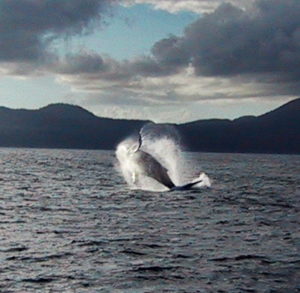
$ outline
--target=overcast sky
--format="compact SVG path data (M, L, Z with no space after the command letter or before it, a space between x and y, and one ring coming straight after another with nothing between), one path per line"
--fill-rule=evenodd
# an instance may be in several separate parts
M0 105L15 108L39 108L50 103L62 102L80 105L100 116L119 118L152 119L157 122L181 122L209 118L235 118L245 115L259 115L300 96L300 0L292 0L122 0L0 0Z

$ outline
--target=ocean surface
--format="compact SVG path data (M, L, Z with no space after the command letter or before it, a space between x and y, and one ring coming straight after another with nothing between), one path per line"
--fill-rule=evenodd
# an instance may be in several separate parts
M300 292L300 156L231 154L186 153L188 170L192 176L203 171L212 179L212 187L194 191L152 192L129 189L115 167L114 153L106 151L19 149L1 148L0 156L0 292L166 292Z

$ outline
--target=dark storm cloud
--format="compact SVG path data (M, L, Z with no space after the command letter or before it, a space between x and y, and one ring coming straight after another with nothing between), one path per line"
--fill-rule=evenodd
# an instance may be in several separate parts
M167 76L176 73L189 64L189 54L181 46L179 38L173 36L169 38L161 40L154 45L151 51L153 55L145 56L141 56L130 60L118 61L115 60L106 56L104 57L94 52L86 52L73 55L68 55L63 58L54 64L53 70L61 74L72 75L82 74L87 76L92 79L97 76L99 79L112 80L129 80L141 77L154 77Z
M186 28L183 37L171 36L155 43L151 50L151 55L122 62L105 59L101 67L99 62L94 63L100 66L92 66L100 74L99 78L110 79L135 79L139 77L156 77L172 75L191 65L194 69L197 76L233 76L241 74L279 74L284 82L290 79L297 79L300 75L300 0L258 0L251 8L242 9L227 3L221 5L213 12L205 14ZM73 63L72 67L80 72L91 71L91 62L81 60L80 65L75 68ZM68 73L76 73L74 69ZM101 60L100 56L94 58Z
M90 74L97 73L102 71L104 72L108 70L108 66L105 63L103 59L100 55L92 53L83 53L79 54L73 55L70 54L66 56L62 62L57 64L57 68L56 69L59 73L64 74Z
M132 66L127 62L119 62L107 56L103 57L99 54L94 52L81 52L74 54L69 54L59 59L57 58L56 62L53 62L48 68L49 70L62 75L70 76L75 75L82 79L82 83L86 83L87 79L88 81L93 82L96 80L101 80L118 81L127 80L129 76L135 75L129 72L129 71Z
M151 51L157 63L167 68L173 68L176 70L177 67L188 66L190 57L189 53L183 45L181 39L175 36L171 36L170 38L160 40L153 46Z
M57 62L54 62L51 67L54 72L65 75L85 75L85 78L90 79L98 78L103 80L118 81L131 80L143 77L153 77L166 76L175 73L177 69L181 69L183 64L174 64L166 60L161 62L152 56L142 56L131 60L117 61L106 56L104 57L94 52L85 52L72 55L68 55Z
M191 65L197 76L225 76L229 77L241 74L276 74L281 76L283 80L296 79L300 76L300 0L259 0L250 8L242 9L230 4L221 4L215 11L204 14L195 22L189 25L182 36L170 36L155 43L151 50L151 54L130 60L120 61L94 53L82 53L67 56L59 60L55 54L51 55L49 49L53 39L60 37L81 33L92 27L95 22L101 21L102 13L113 0L0 0L0 61L43 63L51 71L65 75L81 75L85 81L98 79L116 81L136 80L143 77L160 77L175 74Z
M34 62L49 57L48 48L52 40L60 36L66 36L81 33L91 27L93 23L99 20L101 13L111 1L107 0L0 0L0 61Z
M187 27L183 37L176 39L177 46L174 47L174 37L164 40L161 47L161 41L153 47L154 57L159 57L162 64L177 66L181 64L184 66L187 62L191 62L197 74L206 76L231 75L243 73L262 73L279 72L296 76L300 76L300 0L259 0L251 9L243 10L230 4L223 4L212 13L205 15Z

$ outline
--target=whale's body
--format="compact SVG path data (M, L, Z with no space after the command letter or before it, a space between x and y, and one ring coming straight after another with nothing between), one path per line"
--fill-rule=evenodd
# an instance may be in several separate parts
M170 191L179 190L183 190L192 189L196 185L202 181L201 177L196 181L180 186L176 186L170 177L166 168L153 156L147 152L141 149L142 141L140 134L138 143L120 144L117 149L117 156L119 161L126 162L125 164L127 167L127 172L129 172L131 179L131 183L138 186L139 178L145 176L153 179L169 189Z
M130 160L132 160L133 164L133 171L132 175L133 177L133 181L134 181L141 175L150 177L157 181L163 185L171 189L175 187L175 185L168 174L168 170L157 160L151 155L148 153L139 149L134 152L130 154L129 155Z

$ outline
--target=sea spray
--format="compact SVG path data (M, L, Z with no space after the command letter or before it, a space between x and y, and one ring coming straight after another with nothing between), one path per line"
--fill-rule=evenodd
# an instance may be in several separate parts
M178 132L174 126L166 124L162 124L148 123L141 128L140 133L143 142L142 147L143 150L150 153L153 156L167 168L170 177L176 185L182 184L184 180L184 166L185 168L184 160L182 154L181 138Z
M131 189L140 189L152 191L164 191L169 189L167 188L149 176L146 175L144 171L145 166L139 163L132 157L136 155L131 151L136 148L137 142L131 138L127 138L118 145L116 151L116 156L119 163L118 167L124 178L127 183Z
M146 163L134 160L133 158L137 150L149 154L162 166L168 170L168 174L170 178L177 187L185 183L191 175L187 166L183 157L180 137L175 128L171 125L148 123L140 131L140 141L138 136L132 136L122 141L117 147L116 152L116 156L119 162L119 168L125 180L131 189L139 189L155 191L164 191L169 189L143 172ZM210 181L207 175L203 173L192 182L202 181L194 186L197 188L210 186Z

